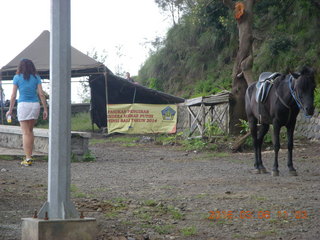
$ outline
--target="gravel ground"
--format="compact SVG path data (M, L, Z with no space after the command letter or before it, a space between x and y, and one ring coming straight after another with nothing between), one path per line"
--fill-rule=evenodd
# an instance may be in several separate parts
M320 188L319 151L320 143L305 140L297 142L294 154L294 163L299 175L295 177L289 176L286 164L286 150L280 150L280 177L273 177L269 174L254 174L249 171L253 165L253 153L209 152L187 152L176 146L162 146L151 143L135 143L127 144L101 141L89 147L97 159L93 162L76 162L71 165L72 176L71 197L79 211L83 211L86 217L96 217L98 225L98 239L126 240L159 239L190 239L194 240L233 239L320 239ZM46 200L47 182L47 162L39 160L31 167L21 167L19 158L14 160L0 160L0 239L11 240L21 238L21 217L31 217L35 209L39 209ZM273 163L273 151L264 151L263 156L265 165L270 171Z

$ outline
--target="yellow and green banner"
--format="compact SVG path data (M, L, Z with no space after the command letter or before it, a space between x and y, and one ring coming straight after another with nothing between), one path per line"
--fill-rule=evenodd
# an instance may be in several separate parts
M139 134L152 133L176 133L177 115L177 105L151 104L108 104L107 109L108 133L120 132L121 133Z

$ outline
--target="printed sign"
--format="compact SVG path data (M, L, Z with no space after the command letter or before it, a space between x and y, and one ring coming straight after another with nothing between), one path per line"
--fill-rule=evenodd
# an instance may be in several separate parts
M151 133L176 133L177 113L177 105L150 104L110 104L107 106L107 110L108 132L111 133L116 132L136 134Z

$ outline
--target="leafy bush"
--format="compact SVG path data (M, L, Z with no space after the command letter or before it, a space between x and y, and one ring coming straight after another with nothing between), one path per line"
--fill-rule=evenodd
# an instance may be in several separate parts
M317 109L320 109L320 87L318 87L317 89L316 87L314 98L314 104Z
M208 143L203 140L199 138L191 138L193 139L188 139L183 141L183 146L184 146L186 150L199 150L197 151L205 149L205 147L206 147Z
M275 56L276 55L277 55L281 52L285 52L290 50L294 45L294 43L289 37L285 36L278 36L270 41L269 46L271 54Z
M205 126L206 132L205 130L205 135L210 138L215 136L219 136L224 135L224 131L217 125L219 124L213 123L214 124L206 123Z

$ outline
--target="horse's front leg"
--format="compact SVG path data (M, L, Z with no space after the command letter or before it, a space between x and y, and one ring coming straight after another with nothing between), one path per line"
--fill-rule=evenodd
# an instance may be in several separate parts
M279 168L278 161L278 153L280 149L280 140L279 136L281 127L280 126L277 122L274 122L273 125L274 143L273 142L274 148L274 152L275 154L274 159L274 163L272 171L272 176L279 176L279 171L278 166Z
M262 156L261 154L263 141L264 137L268 131L269 129L269 125L267 124L262 124L259 128L257 140L258 150L258 168L261 174L262 173L267 173L266 169L263 164L262 160Z
M292 176L297 176L297 174L296 170L293 166L292 154L293 152L293 142L294 128L295 124L294 123L292 127L292 125L288 127L287 128L287 134L288 146L287 144L288 150L288 154L287 165L289 169L289 174Z

